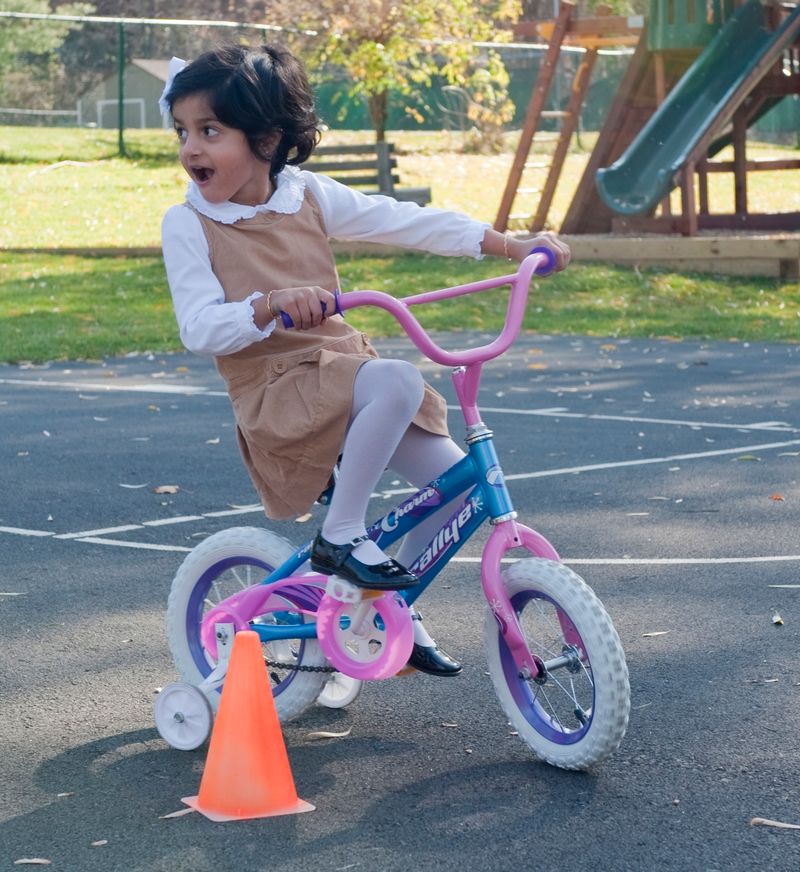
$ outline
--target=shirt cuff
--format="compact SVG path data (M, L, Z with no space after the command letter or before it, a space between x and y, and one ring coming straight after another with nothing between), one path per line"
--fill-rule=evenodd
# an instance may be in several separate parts
M467 254L477 260L482 260L486 257L482 249L482 244L487 230L491 229L492 225L488 223L482 222L466 235L465 248Z
M244 304L242 310L245 318L245 322L242 326L243 332L252 342L261 341L269 337L274 330L276 325L275 320L270 321L263 330L256 325L254 320L255 316L253 301L263 297L263 293L259 291L255 291L246 298L243 302Z

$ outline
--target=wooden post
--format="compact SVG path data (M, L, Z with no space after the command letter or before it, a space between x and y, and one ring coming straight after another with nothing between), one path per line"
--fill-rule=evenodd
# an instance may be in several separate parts
M695 203L694 184L695 164L689 161L681 172L681 186L682 212L681 231L684 236L696 236L698 231L698 223Z
M708 182L708 159L704 158L697 163L699 202L699 213L702 215L709 215Z
M532 233L543 229L566 157L572 137L577 127L580 113L598 54L597 49L589 49L577 69L572 84L570 98L562 124L559 140L557 144L535 215L530 226Z
M732 136L734 153L733 165L734 179L734 210L737 215L746 215L748 210L747 201L746 137L747 121L745 109L741 108L733 114L733 132Z
M377 141L376 146L378 181L379 192L392 196L394 193L394 185L392 173L391 152L393 145L384 141Z

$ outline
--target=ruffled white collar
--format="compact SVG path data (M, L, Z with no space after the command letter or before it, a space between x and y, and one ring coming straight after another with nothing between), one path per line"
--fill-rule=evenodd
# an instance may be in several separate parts
M305 182L302 172L295 166L287 166L276 176L276 188L267 202L254 206L240 204L227 201L220 203L209 203L202 195L194 182L190 181L187 189L186 198L189 204L200 213L215 221L226 224L232 224L265 212L275 212L285 214L295 214L302 205L305 188Z

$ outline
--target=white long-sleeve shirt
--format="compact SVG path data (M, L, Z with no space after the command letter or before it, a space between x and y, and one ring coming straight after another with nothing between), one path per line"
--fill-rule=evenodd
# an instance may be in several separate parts
M229 202L214 204L205 200L193 181L188 185L187 200L194 209L213 220L231 224L267 211L291 214L300 209L306 187L312 192L321 209L328 237L332 239L369 241L420 250L442 255L481 257L481 242L489 225L460 214L377 195L366 195L321 175L288 166L277 176L275 191L265 204L249 206ZM242 302L225 302L225 293L211 266L208 244L199 218L193 209L173 205L165 214L162 224L162 248L169 285L182 341L191 352L215 356L233 353L255 342L267 340L275 325L272 321L263 331L254 323L252 301L272 288L256 289Z

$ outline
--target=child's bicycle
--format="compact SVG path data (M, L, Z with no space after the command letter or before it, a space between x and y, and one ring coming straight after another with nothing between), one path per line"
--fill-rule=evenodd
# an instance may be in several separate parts
M175 748L197 748L209 735L235 632L250 628L260 636L279 719L287 722L318 701L330 706L344 706L356 696L363 680L387 679L403 671L414 642L409 608L486 519L492 527L481 558L481 581L487 605L484 623L484 644L494 689L510 722L537 756L562 768L583 769L616 751L626 731L630 707L628 672L619 637L605 609L584 581L562 563L552 545L542 535L518 523L488 427L481 421L477 400L482 363L505 353L520 331L533 272L552 270L553 257L545 248L532 252L515 274L399 299L380 292L358 291L338 296L339 311L363 305L377 305L394 315L417 347L434 362L454 367L452 377L466 423L468 454L453 467L377 520L367 531L383 550L389 547L439 507L468 493L410 568L421 582L405 593L364 591L341 579L307 571L311 541L297 549L280 536L263 529L244 527L222 531L207 538L186 557L173 582L167 608L167 632L171 652L183 681L166 686L155 702L158 732ZM505 327L489 345L451 353L435 344L408 310L411 306L511 284ZM502 561L513 548L527 550L528 556L501 568Z

